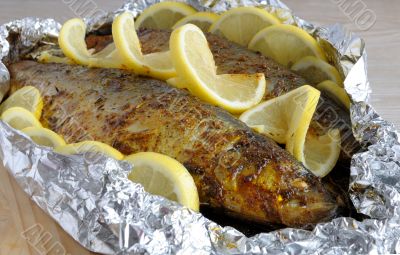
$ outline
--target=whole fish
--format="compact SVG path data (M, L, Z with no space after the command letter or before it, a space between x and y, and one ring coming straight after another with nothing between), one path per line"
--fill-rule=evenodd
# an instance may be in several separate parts
M8 66L11 76L11 93L17 89L29 85L38 88L44 97L44 105L41 120L42 124L63 136L68 144L88 140L96 140L110 145L127 155L133 153L144 151L151 151L164 154L176 159L186 167L193 177L197 186L201 202L251 221L264 223L281 224L293 227L300 227L330 219L336 216L341 205L342 197L330 191L300 163L272 140L256 133L239 120L222 109L208 104L191 95L185 90L173 88L164 82L151 78L138 76L124 70L91 68L62 64L42 64L32 61L21 61Z

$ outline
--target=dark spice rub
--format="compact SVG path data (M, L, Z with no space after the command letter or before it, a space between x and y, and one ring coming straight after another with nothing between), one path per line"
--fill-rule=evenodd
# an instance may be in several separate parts
M215 208L221 208L243 218L256 222L280 224L296 227L328 220L336 216L341 199L326 189L323 184L288 153L271 140L254 132L230 114L223 110L205 103L183 90L176 89L159 80L137 76L126 71L111 69L92 69L80 66L73 66L61 64L41 64L31 61L23 61L9 66L12 91L24 86L30 85L38 88L44 97L44 107L41 121L46 126L63 136L68 143L77 142L90 139L106 143L127 154L143 151L152 151L168 155L183 163L192 174L199 192L201 202L206 203Z

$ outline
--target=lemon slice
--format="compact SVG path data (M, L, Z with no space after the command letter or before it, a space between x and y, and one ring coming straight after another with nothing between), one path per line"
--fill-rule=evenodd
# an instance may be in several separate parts
M90 54L87 47L85 40L86 30L86 25L82 20L78 18L74 18L69 20L62 25L58 39L59 45L63 52L65 56L71 59L75 62L82 65L89 65Z
M58 40L60 47L64 54L66 56L76 63L82 65L93 67L108 68L124 68L123 60L114 46L114 50L110 51L111 46L106 47L103 51L96 54L92 54L87 48L85 40L86 30L86 25L81 19L75 18L70 20L69 20L62 26Z
M150 76L164 80L166 80L177 75L172 63L171 58L170 51L160 52L143 55L141 51L140 41L136 33L132 14L128 13L123 13L115 19L112 25L112 31L115 45L128 68L132 69L137 73Z
M273 59L279 63L287 67L290 67L301 59L307 56L313 56L325 61L326 59L324 52L316 40L305 31L295 26L283 24L273 25L262 30L255 35L249 44L249 49L260 52L264 55Z
M38 119L40 118L42 111L43 105L43 101L40 93L38 89L32 86L26 86L12 93L9 98L2 103L0 107L0 115L6 110L12 107L20 107L24 108L29 111Z
M350 99L347 93L344 88L341 87L332 81L329 80L322 82L315 87L321 91L324 91L331 95L333 99L343 106L347 109L349 110L350 108Z
M153 194L163 196L169 199L177 202L195 211L199 211L199 198L196 186L192 177L183 165L174 159L164 155L152 152L140 152L142 153L133 154L124 158L124 159L133 165L133 169L128 178L134 182L142 184L146 191Z
M243 113L239 118L249 126L271 138L281 144L286 144L286 149L299 160L303 159L301 154L297 151L303 152L303 148L307 131L319 100L320 92L307 84L286 94L272 99L260 104L253 108Z
M188 24L193 24L200 28L203 32L208 32L208 31L210 27L219 17L220 16L214 13L204 12L199 12L188 16L178 21L171 29L175 29L183 25Z
M175 2L170 2L166 1L155 4L144 10L142 14L137 18L135 27L137 28L144 27L142 28L163 29L171 29L176 22L189 15L196 13L195 9L189 5L183 3Z
M175 68L179 77L187 82L187 87L191 93L212 104L217 105L233 113L241 112L257 104L262 100L266 87L266 83L264 74L229 74L217 75L214 59L205 36L199 28L191 24L187 24L175 30L171 33L170 43L171 51Z
M122 160L124 155L119 152L119 151L108 145L100 142L94 141L86 141L82 142L64 145L55 148L55 152L62 154L67 155L79 154L89 152L96 152L107 155L108 156L117 160Z
M265 10L259 8L253 7L239 7L230 10L222 14L220 18L215 22L212 25L209 30L210 32L224 37L231 41L239 44L243 46L247 46L251 39L261 30L269 26L276 24L280 24L279 20L271 14Z
M29 136L34 142L40 145L54 148L60 146L64 145L66 144L63 138L61 137L56 133L48 129L40 127L30 127L22 129L22 132Z
M341 138L339 130L333 129L326 134L322 136L318 136L308 133L306 139L304 147L304 152L300 161L304 162L304 165L315 175L322 178L326 176L335 166L339 158L340 154Z
M293 70L304 78L313 85L316 85L326 80L331 80L337 84L343 84L343 80L342 80L341 76L336 68L324 61L312 56L308 56L303 58L294 64L291 68Z
M42 127L42 126L38 119L29 111L24 108L20 107L11 107L3 112L1 116L1 120L7 123L12 127L16 129L21 130L28 127Z

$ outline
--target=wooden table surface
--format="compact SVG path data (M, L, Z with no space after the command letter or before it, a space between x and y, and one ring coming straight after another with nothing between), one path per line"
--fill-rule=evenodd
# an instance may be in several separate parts
M400 20L400 0L363 0L364 7L361 2L354 0L332 0L328 1L312 0L301 1L295 0L286 0L285 3L294 10L297 15L318 24L325 24L340 23L350 30L355 32L365 38L367 47L369 77L373 91L371 103L383 117L400 127ZM28 198L8 175L2 166L0 172L0 232L0 254L57 254L64 249L71 254L89 254L76 243L36 206ZM79 5L87 3L88 8L102 10L112 10L120 6L124 0L0 0L0 23L27 16L46 17L53 17L60 21L79 15ZM376 22L367 28L363 27L361 18L357 18L356 13L363 11L376 16ZM346 4L358 3L352 14L350 6L346 13Z

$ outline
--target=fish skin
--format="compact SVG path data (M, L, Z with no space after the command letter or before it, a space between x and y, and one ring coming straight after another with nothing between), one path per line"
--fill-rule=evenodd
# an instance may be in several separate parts
M218 74L228 73L233 74L243 73L248 74L259 73L263 73L268 81L269 85L264 96L264 101L284 94L305 84L311 84L302 77L271 59L218 36L207 32L206 36L216 64ZM353 136L352 128L349 111L334 101L327 92L322 92L310 129L315 133L319 135L325 135L330 129L337 128L341 131L342 144L339 164L349 167L351 156L360 150L360 146ZM169 50L169 45L170 31L162 30L140 29L138 35L141 42L143 54L146 54ZM100 50L112 41L112 36L105 35L101 36L95 35L90 35L87 39L88 47Z
M281 224L292 227L301 227L331 219L337 215L340 204L341 197L327 190L318 178L314 176L300 163L272 140L256 133L224 110L205 103L183 90L173 88L161 81L136 75L123 70L90 68L60 64L42 64L31 61L22 61L8 66L11 77L11 93L19 88L29 85L39 89L45 99L41 120L42 124L63 136L67 143L94 140L108 144L126 154L144 151L151 151L165 154L176 159L186 167L193 177L199 192L201 202L251 221L267 224Z

